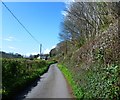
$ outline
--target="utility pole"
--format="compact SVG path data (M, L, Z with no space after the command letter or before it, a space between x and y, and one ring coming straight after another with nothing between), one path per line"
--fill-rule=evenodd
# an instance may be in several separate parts
M42 48L42 44L40 44L40 57L41 59L41 54Z

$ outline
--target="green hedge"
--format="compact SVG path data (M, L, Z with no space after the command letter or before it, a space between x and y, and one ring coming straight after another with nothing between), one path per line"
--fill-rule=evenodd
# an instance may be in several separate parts
M37 78L45 72L47 71L50 64L54 62L50 62L41 60L35 60L19 59L1 59L2 61L2 92L3 96L10 96L16 92L17 92L21 90L36 79Z
M95 64L91 65L89 69L82 72L82 71L78 73L79 72L74 73L76 72L69 69L69 68L65 66L60 64L58 65L60 69L63 73L66 78L71 86L73 91L73 95L77 98L84 100L89 99L98 99L119 100L120 98L120 86L119 88L120 82L120 76L119 78L120 72L120 66L115 64L106 65L106 66L97 62ZM82 83L83 82L85 83Z

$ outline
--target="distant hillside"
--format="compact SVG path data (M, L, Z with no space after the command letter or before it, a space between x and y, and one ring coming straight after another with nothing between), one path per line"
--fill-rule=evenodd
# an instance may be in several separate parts
M3 52L4 51L0 51L0 57L5 58L22 58L24 57L20 54L16 53L17 54Z

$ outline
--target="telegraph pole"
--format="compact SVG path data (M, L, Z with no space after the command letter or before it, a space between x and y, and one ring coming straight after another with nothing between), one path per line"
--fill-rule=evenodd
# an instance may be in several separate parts
M41 54L42 48L42 44L40 44L40 57L41 59Z

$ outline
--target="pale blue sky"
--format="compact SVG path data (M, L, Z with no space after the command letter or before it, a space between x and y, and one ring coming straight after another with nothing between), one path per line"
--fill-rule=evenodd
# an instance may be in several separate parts
M65 10L65 3L61 2L22 2L15 2L17 3L11 2L7 2L5 3L9 8L16 16L26 27L39 42L42 43L43 47L42 50L43 54L46 50L46 52L58 43L59 43L59 35L58 35L60 31L60 23L62 22L63 18L62 11ZM36 43L30 36L21 26L15 19L8 11L3 5L2 7L2 51L9 52L19 53L25 55L37 53L39 53L39 44Z

